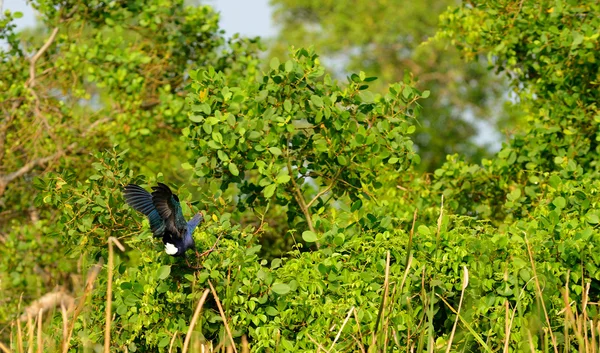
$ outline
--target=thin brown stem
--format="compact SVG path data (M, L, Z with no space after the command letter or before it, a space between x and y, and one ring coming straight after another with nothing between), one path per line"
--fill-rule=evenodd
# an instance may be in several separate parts
M536 292L538 299L541 304L545 317L548 331L552 342L553 348L555 353L558 353L557 341L553 333L547 310L545 304L544 299L542 296L542 291L539 282L536 268L533 255L531 249L529 242L525 234L525 240L531 266L532 266L533 276L535 279Z
M287 164L288 171L292 184L294 196L305 217L308 226L310 231L315 232L315 230L312 222L312 218L310 212L304 199L304 197L298 185L297 185L290 160L288 157Z
M182 350L182 353L187 353L191 337L191 334L198 319L205 301L209 293L209 289L206 289L201 297L197 306L195 310L187 333L185 338L184 343Z
M104 353L110 353L110 332L112 315L111 311L112 301L112 285L113 273L114 257L113 242L121 251L125 251L124 247L120 243L117 239L113 237L109 237L108 242L109 247L108 262L108 266L107 270L108 274L107 285L106 313L105 327L104 346Z
M232 347L235 353L237 353L237 349L236 349L232 334L224 312L219 298L217 294L215 289L210 280L208 282L213 295L220 313L221 317L223 320L225 327L227 333L231 343L231 347Z
M306 207L309 208L323 195L328 192L334 187L337 180L344 168L341 168L334 177L331 182L326 188L321 191L308 203Z

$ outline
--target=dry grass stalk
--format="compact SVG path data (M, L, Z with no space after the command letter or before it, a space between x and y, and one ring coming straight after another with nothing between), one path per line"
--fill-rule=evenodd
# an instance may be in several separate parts
M37 330L37 351L38 353L42 353L43 341L42 332L43 312L44 311L40 310L38 315Z
M332 350L340 336L343 330L354 310L354 305L348 312L346 317L337 334L329 350Z
M463 280L461 294L459 301L459 305L456 314L457 316L454 323L448 342L448 347L447 345L446 353L450 352L453 340L459 319L461 309L464 297L464 293L468 285L469 279L469 274L468 270L466 266L463 266Z
M103 261L101 258L100 262L92 266L88 273L86 281L86 286L84 292L82 296L79 300L76 308L69 324L67 332L66 339L62 344L63 349L62 352L67 353L70 346L70 340L72 336L73 331L76 320L85 305L86 299L93 289L93 285L102 268Z
M356 309L354 308L353 312L355 320L357 324L360 341L360 347L362 352L364 353L365 351L364 345L362 343L363 341L362 330L358 316L358 313Z
M174 333L169 345L169 353L173 352L172 351L173 345L178 333L176 330L175 333Z
M541 288L537 274L536 268L533 256L530 245L527 238L526 233L524 237L526 244L531 266L532 266L533 276L535 280L534 281L536 288L536 293L543 309L544 313L549 334L552 342L553 348L555 353L558 353L557 341L553 333L550 321L546 307L544 301Z
M125 249L121 243L114 237L109 237L108 242L109 247L107 277L108 277L107 284L106 314L105 330L104 341L104 353L110 353L110 334L112 314L111 310L112 308L112 283L113 275L114 259L114 255L113 244L117 245L117 247L124 253Z
M5 345L1 342L0 343L0 350L5 353L11 353L10 349Z
M232 346L235 353L237 353L237 349L235 347L235 343L233 339L231 331L228 324L227 319L224 312L219 298L214 287L210 281L208 281L210 287L213 295L216 301L218 309L225 326L226 331L230 340Z
M436 241L439 242L439 238L441 229L442 219L443 221L444 203L444 198L443 193L441 199L440 214L437 221L437 226Z
M23 343L23 338L22 333L21 322L20 320L16 320L17 328L17 345L18 351L19 353L23 353L24 352Z
M200 315L202 308L209 293L209 289L206 289L203 294L199 301L199 302L195 310L186 336L184 342L182 353L186 353L188 349L191 337L192 332L197 321Z

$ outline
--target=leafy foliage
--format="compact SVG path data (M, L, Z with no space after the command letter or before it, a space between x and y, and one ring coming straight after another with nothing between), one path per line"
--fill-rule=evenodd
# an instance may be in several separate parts
M2 173L27 166L32 155L61 151L50 132L92 151L92 157L75 148L60 153L48 172L37 162L8 183L2 202L21 213L2 223L0 320L8 322L19 318L21 297L24 305L59 286L76 298L76 309L67 314L74 331L68 343L72 349L100 349L110 301L110 349L136 351L182 349L199 299L209 287L215 293L205 302L191 337L198 342L234 342L248 341L255 351L313 351L327 347L341 351L403 350L428 351L447 349L471 351L587 349L585 338L597 333L598 308L588 304L600 295L599 180L597 167L597 92L590 77L599 70L594 59L599 37L586 26L598 27L598 4L546 4L516 2L490 2L447 10L442 19L445 26L437 37L454 41L468 58L487 51L498 71L507 72L530 124L503 147L496 157L474 166L454 154L430 179L413 168L419 160L410 141L425 93L418 90L408 76L383 94L372 93L367 86L376 81L362 73L352 74L344 85L329 78L313 50L295 49L285 63L273 58L267 70L258 75L252 42L235 39L222 54L216 27L206 27L206 47L191 43L185 55L207 48L206 61L195 66L182 59L178 72L164 72L165 77L137 76L144 64L135 58L126 66L103 63L94 80L76 87L99 100L99 112L109 114L108 103L120 108L97 134L87 135L63 121L68 114L83 127L93 119L92 108L73 98L52 96L50 87L67 87L62 75L40 72L33 87L24 51L19 51L8 19L1 35L12 38L13 48L1 54L9 64L1 68L18 74L5 95L17 110L6 110L4 158L9 161ZM218 245L203 258L179 259L164 255L161 242L152 237L147 220L124 204L120 188L126 183L151 184L173 180L179 169L164 175L153 170L171 166L164 158L177 152L174 163L191 176L188 184L178 190L185 217L201 208L207 220L194 235L199 251ZM111 37L103 26L159 29L168 18L183 27L153 45L161 53L168 40L187 30L178 19L198 16L212 24L212 12L204 7L186 10L176 2L179 17L157 8L110 7L104 3L70 12L64 21L85 21L81 36L92 43L115 40L110 50L117 52L119 38ZM62 65L92 65L87 52L68 45L69 31L43 54L58 58L74 48ZM142 94L153 79L183 81L161 92L159 104L151 108L156 117L140 108ZM27 134L25 116L41 118L36 109L55 113L53 130L39 129L39 141L22 142ZM44 342L62 340L60 313L46 312ZM84 284L85 273L106 258L110 260L91 287ZM48 20L65 14L56 3L37 3ZM129 96L126 81L118 83L120 72L143 83ZM114 257L106 246L115 238L126 247ZM544 63L563 73L540 75ZM17 324L1 335L19 337ZM21 157L7 157L20 142ZM44 96L32 91L45 87ZM34 190L25 188L32 178Z
M212 70L195 72L191 76L197 80L192 85L194 92L188 96L192 109L190 120L195 124L183 133L187 135L195 158L190 165L199 177L220 178L222 191L233 183L237 188L238 208L267 208L271 203L288 207L288 218L293 224L296 214L304 218L310 232L302 237L308 242L315 242L316 238L312 208L316 209L318 214L325 212L328 200L336 201L347 195L352 202L360 202L358 196L362 191L381 187L377 182L377 172L390 172L406 170L414 159L419 161L412 151L412 143L407 136L415 130L406 117L418 115L419 107L411 106L422 94L407 83L393 85L385 96L376 95L366 89L373 78L352 74L347 87L341 88L327 76L320 80L324 70L314 53L301 49L294 53L293 58L282 64L276 59L271 60L271 70L261 79L236 87L227 86L223 75ZM312 201L305 202L307 195ZM320 197L329 194L327 199Z
M415 87L430 92L434 98L423 101L423 112L415 124L417 129L412 139L422 160L419 169L431 172L443 164L445 155L459 153L470 160L477 161L490 155L485 146L480 146L474 140L482 126L488 134L511 127L519 121L519 111L515 108L504 110L503 103L507 84L487 70L485 59L464 62L454 47L448 45L448 41L438 41L432 40L438 26L438 16L456 1L434 0L415 2L400 0L377 2L365 0L352 2L352 6L335 0L316 1L304 0L273 0L275 14L274 19L282 27L271 50L273 56L282 56L289 46L313 46L322 55L324 63L340 76L362 70L370 76L376 76L381 79L373 83L373 88L376 92L385 93L389 84L401 80L407 75L415 75Z

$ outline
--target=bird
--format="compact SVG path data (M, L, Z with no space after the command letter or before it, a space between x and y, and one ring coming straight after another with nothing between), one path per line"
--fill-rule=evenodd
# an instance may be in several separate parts
M194 249L198 257L200 256L196 248L192 235L196 227L202 222L204 218L202 212L197 212L190 221L186 221L183 215L182 210L178 196L174 194L168 186L159 182L157 186L152 186L152 193L150 193L138 185L130 184L124 186L123 193L126 203L137 211L147 216L149 220L151 230L154 236L162 238L165 248L166 254L176 257L185 256L187 249Z

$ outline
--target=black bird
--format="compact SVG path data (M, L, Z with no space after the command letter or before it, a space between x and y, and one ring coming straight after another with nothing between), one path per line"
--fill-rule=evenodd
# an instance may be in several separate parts
M152 186L152 193L148 193L145 189L137 185L131 184L126 185L124 189L124 194L125 200L131 207L147 216L149 220L152 232L155 237L161 237L165 246L165 251L168 255L175 256L183 256L188 249L193 248L196 250L196 255L199 256L192 235L195 229L203 219L203 214L199 212L188 222L184 219L179 199L170 189L167 185L158 182L158 186Z

